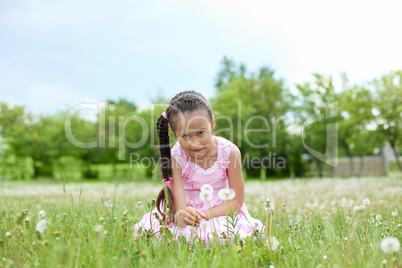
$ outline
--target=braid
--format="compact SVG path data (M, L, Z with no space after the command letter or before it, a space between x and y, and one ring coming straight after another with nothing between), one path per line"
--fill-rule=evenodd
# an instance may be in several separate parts
M176 115L194 111L199 109L206 110L211 121L212 119L212 112L209 104L206 98L201 94L195 91L191 90L181 92L172 98L165 112L167 117L166 119L161 115L158 119L156 124L157 126L157 131L159 142L159 148L161 160L161 169L163 180L167 182L172 175L170 142L169 137L169 124L174 132L174 126L173 119ZM158 195L156 202L156 206L159 213L163 215L163 222L166 218L166 213L161 211L161 207L167 206L166 199L165 188L163 188ZM168 206L170 210L169 217L171 220L174 211L173 202L173 196L169 186L167 189Z
M157 131L159 142L159 148L161 159L161 170L164 181L168 181L172 175L171 160L171 155L169 135L169 125L168 121L161 115L158 119L156 124L157 126ZM161 212L161 204L164 208L166 205L165 189L163 188L160 192L157 198L156 202L156 206L159 213L163 215L163 222L166 218L165 210ZM171 192L170 188L167 188L168 202L169 200L170 218L171 218L173 210L173 196Z

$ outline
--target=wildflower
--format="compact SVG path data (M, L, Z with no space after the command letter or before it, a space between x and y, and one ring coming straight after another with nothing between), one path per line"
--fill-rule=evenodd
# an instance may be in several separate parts
M394 211L390 214L394 217L398 216L398 212L396 211Z
M36 226L36 231L39 231L37 232L44 234L47 229L47 220L43 219L39 221Z
M274 268L274 265L272 264L268 267L270 268Z
M25 220L27 222L29 222L30 221L30 217L28 215Z
M136 204L136 208L139 209L141 206L141 202L139 202Z
M376 216L375 214L375 218L377 221L381 221L382 220L382 216L378 214Z
M323 258L325 260L329 257L326 255L324 255Z
M260 231L263 226L262 225L259 221L255 221L254 226L254 230L256 230Z
M387 262L387 260L383 260L382 263L382 264L386 264Z
M380 246L383 252L389 254L398 251L400 247L400 243L398 239L393 237L387 237L381 242Z
M61 234L61 231L57 231L53 232L54 235L58 235Z
M96 234L98 234L102 232L103 230L103 226L101 225L97 225L93 228L93 232Z
M104 203L106 207L112 208L113 206L113 204L111 200L107 201Z
M353 209L355 211L359 211L360 210L360 206L354 206Z
M41 218L43 218L47 215L46 214L44 210L40 210L42 211L38 211L40 212L38 213Z
M264 209L267 211L271 211L275 209L274 199L272 197L271 199L267 198L266 201Z
M266 246L270 249L274 251L278 248L280 242L275 238L275 237L271 236L269 237L269 241L267 241Z
M363 204L367 206L370 204L370 200L367 198L363 200Z
M206 230L208 226L207 221L202 221L199 226L201 229Z
M123 212L123 216L126 216L128 214L128 210L125 210L124 214Z
M6 237L11 237L11 233L10 232L6 232L5 236L6 234Z
M200 194L200 198L201 200L206 202L210 202L210 201L212 198L212 192L208 191L205 191L201 190Z
M282 208L282 212L285 213L287 208L285 203L283 203Z
M212 186L208 184L204 184L203 186L202 184L201 191L208 192L210 192L212 195L213 191L213 187Z
M219 200L220 199L224 201L232 200L235 196L235 191L232 189L221 189L218 193Z
M140 256L142 257L146 257L147 256L147 252L145 251L141 251Z

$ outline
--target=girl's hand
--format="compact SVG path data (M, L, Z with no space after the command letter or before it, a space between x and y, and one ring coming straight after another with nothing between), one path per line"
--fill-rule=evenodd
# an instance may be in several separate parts
M200 223L202 219L206 220L208 219L205 213L192 207L193 206L189 205L186 208L186 209L183 214L183 219L185 224L189 226L198 226Z

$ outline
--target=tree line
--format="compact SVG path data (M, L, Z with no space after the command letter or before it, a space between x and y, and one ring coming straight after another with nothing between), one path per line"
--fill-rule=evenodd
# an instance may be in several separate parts
M397 167L402 173L402 166L400 161L402 114L402 70L396 70L360 84L350 84L346 73L341 74L341 88L335 88L333 76L313 72L311 81L296 84L296 91L291 91L286 85L284 79L276 77L273 69L264 66L253 72L248 71L244 64L238 64L231 59L224 57L215 82L216 94L210 101L216 121L215 134L229 139L239 146L243 156L248 160L243 163L245 174L252 177L304 177L312 168L321 177L326 166L334 166L335 160L340 157L348 157L351 176L359 173L353 158L378 154L380 148L388 144L394 154ZM78 160L82 177L95 178L99 176L93 166L97 164L108 164L115 172L119 163L128 163L133 154L149 161L144 173L144 177L152 177L157 171L158 154L155 124L157 118L165 108L161 105L155 105L147 109L139 110L136 102L121 98L117 100L109 99L95 122L78 115L71 117L71 133L75 139L85 143L99 141L100 137L105 141L104 145L99 144L91 148L79 148L66 137L66 115L68 111L63 111L48 115L35 116L23 106L0 102L0 132L2 148L0 152L0 176L12 178L53 177L63 166L72 168ZM151 100L153 104L167 104L170 100L163 95ZM141 146L126 146L130 144L138 144L140 140L145 141ZM172 146L175 141L171 132ZM145 134L144 125L149 126ZM103 127L99 128L100 121Z

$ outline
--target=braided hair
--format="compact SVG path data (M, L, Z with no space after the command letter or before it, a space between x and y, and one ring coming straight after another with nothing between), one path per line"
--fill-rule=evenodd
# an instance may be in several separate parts
M167 117L165 118L161 115L158 119L156 124L157 128L157 133L159 141L159 147L161 163L161 169L163 180L168 181L170 176L172 178L171 155L169 136L169 124L173 131L175 131L173 119L180 114L201 109L207 111L209 119L212 121L212 112L209 104L206 98L198 92L191 90L181 92L174 96L170 102L165 112ZM174 209L173 196L169 186L166 190L168 203L166 201L166 196L164 187L160 192L156 201L156 206L159 213L163 215L163 221L165 221L166 217L165 211L161 211L161 207L166 207L170 210L168 216L172 221Z

